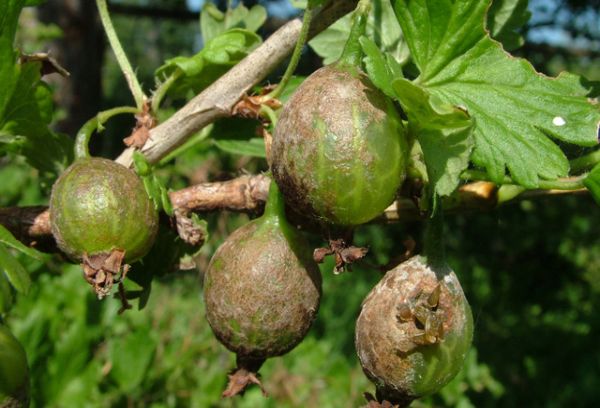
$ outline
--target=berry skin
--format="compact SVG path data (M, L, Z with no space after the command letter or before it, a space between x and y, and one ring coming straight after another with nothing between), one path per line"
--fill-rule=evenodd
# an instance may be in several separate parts
M405 404L417 398L436 392L453 379L460 370L471 344L473 332L473 321L471 311L456 275L448 268L433 270L422 256L415 256L388 272L364 300L356 326L355 342L360 362L367 377L375 383L379 398L395 403Z
M81 158L74 162L59 178L53 186L50 202L50 220L53 234L60 249L75 261L81 261L84 254L91 255L102 253L108 253L114 249L125 250L125 261L130 263L144 256L152 246L158 227L158 215L139 178L133 171L119 164L104 158Z
M405 177L408 147L402 122L391 101L373 85L365 73L355 68L340 64L333 64L318 70L305 80L286 104L276 126L271 149L272 172L290 207L326 223L346 226L359 225L375 218L394 200L397 191Z

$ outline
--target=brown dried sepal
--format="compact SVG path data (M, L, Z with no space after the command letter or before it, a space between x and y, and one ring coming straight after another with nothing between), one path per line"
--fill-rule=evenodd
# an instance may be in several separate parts
M365 391L364 396L367 401L367 406L366 404L365 408L402 408L400 404L393 404L387 400L379 401L371 394Z
M129 147L133 147L139 149L143 147L150 136L150 129L156 126L157 122L152 113L149 102L144 102L141 112L135 115L136 120L136 124L130 136L123 139L124 144Z
M238 395L243 395L247 387L253 384L257 385L261 390L263 396L267 397L268 395L261 382L257 373L245 368L238 368L233 373L228 375L229 382L225 390L222 394L223 399L224 398L232 397Z
M99 299L101 299L110 294L114 283L119 283L119 295L122 305L120 312L130 308L125 296L124 288L122 283L129 269L129 264L123 264L123 260L125 256L125 251L120 249L114 249L107 253L101 253L90 256L84 252L82 266L85 279L93 288Z
M279 109L283 104L277 99L265 96L274 88L273 84L262 88L259 94L247 96L249 95L242 96L241 100L232 108L232 115L252 119L261 119L261 106L265 105L272 109Z
M443 326L445 314L443 308L440 304L440 298L443 288L443 283L441 280L432 290L428 291L422 285L417 285L405 302L398 304L396 317L401 325L407 323L405 329L406 337L396 345L398 349L401 353L408 353L420 346L432 345L441 342L444 337L444 331Z
M186 211L179 209L175 209L174 213L176 222L177 233L182 240L188 244L194 246L202 246L207 238L206 230L198 226L190 217Z
M363 247L347 246L343 239L329 240L329 247L316 248L313 253L313 259L318 263L323 263L325 256L331 255L335 255L335 264L334 273L338 274L346 270L349 265L363 258L368 253L368 248Z

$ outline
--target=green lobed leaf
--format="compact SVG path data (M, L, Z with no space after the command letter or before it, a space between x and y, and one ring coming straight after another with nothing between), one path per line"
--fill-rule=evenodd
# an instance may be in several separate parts
M409 121L409 131L418 139L427 169L428 181L433 193L443 197L449 195L458 187L460 180L460 175L469 165L469 160L473 146L473 122L466 112L456 107L443 102L423 88L405 79L398 79L393 82L394 93L407 114Z
M589 190L592 196L598 205L600 205L600 163L592 169L583 182L584 186Z
M500 183L508 170L516 182L528 188L536 188L540 179L554 179L568 175L569 165L564 154L551 138L582 146L591 146L597 143L597 127L600 120L600 111L586 97L589 92L579 77L571 74L563 74L553 79L537 73L527 61L512 57L503 50L501 44L491 39L484 29L486 11L489 3L481 0L443 1L424 0L414 1L396 0L394 7L413 59L420 72L415 82L448 104L464 107L476 121L474 132L475 146L471 160L477 165L484 168L492 180Z
M4 226L0 225L0 243L8 246L30 257L39 261L47 260L48 256L32 248L25 245L15 238L11 232L7 229Z
M383 52L387 52L397 61L402 64L408 59L408 49L403 39L402 32L398 23L394 15L390 0L373 0L372 5L367 24L366 34L368 38L372 39ZM337 21L309 42L310 47L320 56L323 58L323 64L327 65L338 60L350 33L351 21L351 12Z
M23 267L18 261L8 250L3 244L0 244L0 270L3 270L11 285L20 293L27 293L31 282L29 275Z
M236 8L228 9L224 14L212 3L206 2L202 10L200 17L200 25L203 41L206 43L216 37L230 29L235 28L240 28L245 29L251 32L255 32L265 23L267 16L267 11L262 5L255 5L250 9L246 8L241 1Z
M493 38L501 42L506 50L513 50L523 45L524 41L523 37L517 30L523 27L529 21L531 14L527 8L528 4L528 0L494 0L489 8L487 16L487 28Z
M235 28L222 33L208 41L200 52L190 57L179 56L168 60L156 70L155 76L163 80L173 75L177 75L176 79L169 89L169 95L180 97L184 96L190 91L198 93L217 79L241 60L260 44L262 40L256 33L243 29Z
M226 139L218 139L214 140L214 144L220 149L228 153L262 158L266 158L264 139L260 138L252 138L248 140Z

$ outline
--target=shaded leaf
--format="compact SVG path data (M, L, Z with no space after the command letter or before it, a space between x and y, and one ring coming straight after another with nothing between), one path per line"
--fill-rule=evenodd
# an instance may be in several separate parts
M487 28L493 38L501 42L506 50L513 50L523 45L524 41L523 37L517 30L523 27L529 21L531 14L527 8L528 0L494 0L488 11L487 18Z
M28 273L18 261L7 249L3 244L0 244L0 269L3 270L11 284L18 292L25 293L28 291L31 281Z
M13 295L11 290L11 286L5 274L0 272L0 315L4 314L4 313L8 312L12 305L13 301Z
M44 174L56 175L61 173L72 160L72 140L66 136L52 132L48 126L52 118L53 110L52 91L40 78L41 62L29 62L18 66L20 73L13 92L0 117L0 135L12 135L16 137L13 141L17 144L12 146L12 150L26 157L29 163Z
M32 248L25 245L15 238L10 231L5 228L4 226L0 225L0 242L21 252L26 255L39 261L44 261L48 256Z
M264 139L260 138L252 138L248 140L230 140L224 139L214 140L214 144L220 149L226 152L233 154L249 156L262 158L266 158L265 150Z

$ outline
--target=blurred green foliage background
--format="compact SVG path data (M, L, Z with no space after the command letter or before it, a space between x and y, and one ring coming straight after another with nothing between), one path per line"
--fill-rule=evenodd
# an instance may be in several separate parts
M353 345L354 325L363 298L382 275L380 267L405 251L403 242L408 236L420 240L421 224L367 225L356 230L355 243L370 247L369 255L349 272L334 277L331 261L323 265L324 287L319 317L305 341L288 355L267 361L261 371L270 398L264 399L255 386L242 397L224 401L220 397L235 357L217 342L205 321L201 291L202 274L215 247L231 232L249 218L242 214L207 214L211 238L196 258L197 269L169 271L154 281L147 307L117 315L119 304L115 299L97 300L83 280L78 266L68 265L56 257L44 264L23 258L35 283L27 296L19 296L6 322L26 349L31 369L32 407L355 407L365 403L361 393L374 390L360 369ZM475 317L474 346L460 375L436 396L414 403L414 407L594 407L600 400L600 236L600 209L587 195L521 201L490 212L456 215L447 217L448 260L461 280ZM154 69L167 57L191 54L198 24L162 20L158 25L148 18L115 17L115 24L143 82L151 82ZM200 141L161 168L158 174L173 190L197 182L267 169L264 160L226 154L209 142ZM41 189L37 173L22 161L0 162L0 206L46 204L49 191ZM600 80L600 67L588 59L559 52L554 57L540 58L538 48L529 51L538 68L552 75L565 66L575 72L585 71L589 79ZM103 107L115 106L130 102L122 77L109 52L103 66ZM120 150L120 140L132 123L113 121L95 145L96 152L109 157ZM41 26L39 36L31 35L29 44L59 35L55 27ZM315 246L323 244L313 235Z

